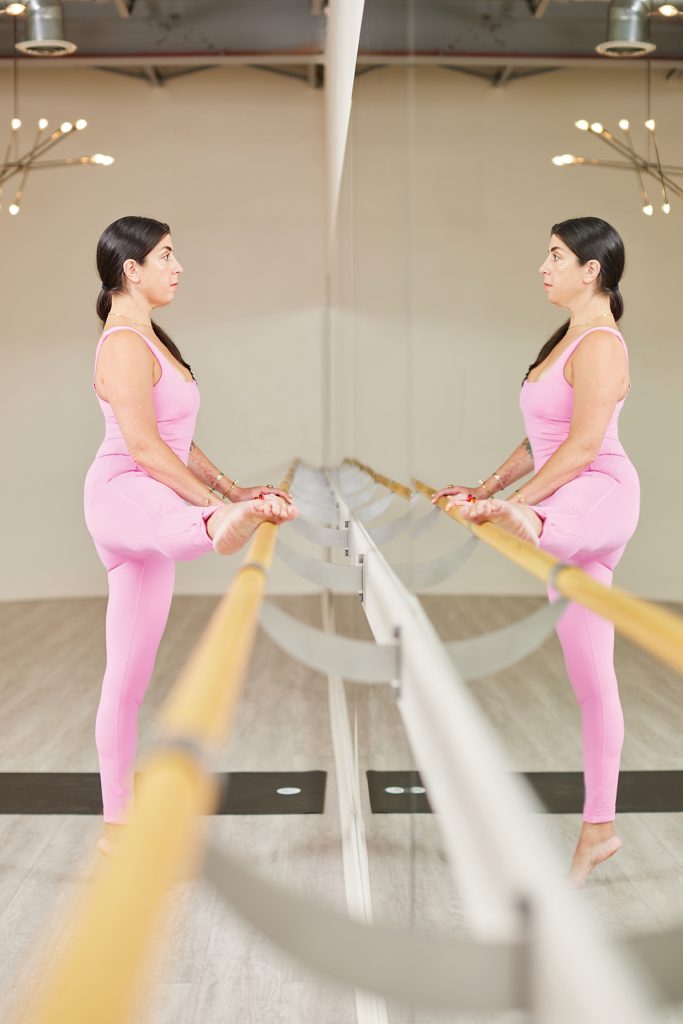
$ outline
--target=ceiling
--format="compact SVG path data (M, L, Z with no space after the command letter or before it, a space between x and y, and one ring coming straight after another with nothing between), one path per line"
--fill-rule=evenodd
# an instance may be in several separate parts
M65 35L79 47L71 58L21 58L23 65L88 65L145 77L159 86L165 78L219 64L248 64L297 75L316 87L321 84L325 34L324 0L63 0ZM463 68L481 66L497 85L530 71L583 63L624 66L624 62L597 56L594 47L606 37L608 0L366 0L358 68L411 60ZM657 47L652 59L670 65L674 75L683 70L683 15L669 20L658 16L651 19L651 36ZM25 19L0 18L0 62L11 60L13 21L21 35Z

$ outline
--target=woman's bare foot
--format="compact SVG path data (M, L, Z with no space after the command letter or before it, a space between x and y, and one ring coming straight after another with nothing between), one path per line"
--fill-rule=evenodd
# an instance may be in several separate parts
M617 836L614 830L614 822L596 824L584 822L577 846L575 851L569 876L570 885L574 888L581 888L588 877L596 867L617 853L622 845L621 839Z
M122 824L117 824L105 822L103 828L103 833L96 844L97 850L110 860L115 859L118 849L122 836L122 831L126 826Z
M513 502L502 499L487 499L474 502L463 502L457 499L448 503L447 508L456 507L463 517L474 523L492 522L514 535L538 547L543 522L530 506L521 503Z
M283 500L273 496L262 497L220 507L207 521L207 530L213 542L214 549L218 554L228 555L237 551L247 542L257 527L263 522L271 522L278 525L297 516L299 512L293 504L286 504Z

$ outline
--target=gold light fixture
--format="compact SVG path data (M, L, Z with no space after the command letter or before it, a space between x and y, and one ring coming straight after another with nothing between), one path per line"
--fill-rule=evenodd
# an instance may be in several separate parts
M629 120L623 117L619 122L619 127L624 134L625 141L618 139L598 121L590 125L590 132L599 137L613 150L625 159L621 161L593 159L572 154L563 154L552 158L552 163L557 167L583 165L635 172L638 180L643 213L647 216L652 216L654 211L645 187L645 175L654 178L661 190L662 200L661 209L663 213L669 214L671 209L670 194L683 199L683 186L674 179L683 175L683 167L662 166L656 136L656 124L653 118L648 118L644 124L650 136L654 150L655 160L640 155L636 150L631 137ZM586 131L583 125L588 122L575 122L577 128Z
M20 213L25 192L28 176L31 171L68 166L110 166L114 161L113 157L99 153L87 156L45 160L40 159L65 138L73 134L77 134L86 128L88 123L84 118L62 122L60 126L50 132L47 118L41 117L37 122L35 135L29 148L23 149L19 141L19 132L22 126L22 120L18 115L17 60L15 55L13 63L13 101L14 115L10 122L10 130L3 161L0 167L0 198L7 182L16 177L20 178L13 202L8 205L8 213L14 217ZM9 8L23 6L10 4L5 9L6 13L21 13L10 12Z
M19 145L18 134L22 124L21 119L14 117L11 122L10 131L3 162L0 168L0 197L6 183L14 177L19 176L20 180L13 202L8 208L10 214L16 215L20 212L28 176L31 171L73 165L85 166L89 165L110 166L114 161L113 157L98 153L92 155L45 161L40 159L50 150L68 136L87 127L87 122L82 118L74 123L66 121L49 133L47 119L43 118L39 119L32 145L21 154Z
M635 172L638 182L642 211L647 216L653 216L654 208L645 186L645 176L654 178L661 192L661 211L667 216L671 210L670 196L683 197L683 185L674 179L683 175L683 166L662 166L656 132L656 121L651 112L651 73L648 63L647 76L647 104L648 116L643 123L647 133L646 155L642 156L637 152L632 138L630 121L626 118L619 119L618 125L625 138L618 138L600 122L583 119L575 121L575 127L582 132L589 132L598 137L620 156L622 160L601 160L567 154L552 157L552 163L557 167L583 165Z

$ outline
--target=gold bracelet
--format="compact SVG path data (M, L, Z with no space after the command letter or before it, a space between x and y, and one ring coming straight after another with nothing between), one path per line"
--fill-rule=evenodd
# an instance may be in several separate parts
M485 491L487 497L491 497L491 493L486 486L484 480L480 479L478 481L478 485L482 487Z
M214 493L213 487L209 487L207 494L207 496L205 502L204 501L205 506L209 506L212 502L211 500Z
M513 497L516 497L518 503L526 503L523 496L522 491L518 489L519 490L515 491Z
M211 484L213 490L215 490L216 486L223 477L224 479L224 473L220 471L213 481L212 486Z
M226 499L230 494L234 487L238 484L238 480L234 479L230 487L226 493L225 494Z

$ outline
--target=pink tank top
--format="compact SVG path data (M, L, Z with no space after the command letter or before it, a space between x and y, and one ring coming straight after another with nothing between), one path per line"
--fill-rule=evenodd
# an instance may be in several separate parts
M568 436L573 409L573 389L564 376L564 368L569 358L584 337L597 330L606 331L616 335L622 343L628 360L628 354L625 342L619 331L608 327L599 327L590 329L579 336L537 381L524 381L520 396L520 405L533 455L536 473ZM626 455L618 436L618 418L625 399L617 403L606 430L598 455Z
M141 337L155 356L161 368L161 376L152 389L152 397L159 433L163 441L187 464L191 442L194 434L197 414L200 406L199 390L194 380L186 381L177 369L143 333L126 326L116 326L104 332L98 342L95 357L95 365L103 342L112 333L123 330L132 331ZM111 406L96 393L105 419L105 437L96 454L96 458L108 455L129 455L125 440Z

